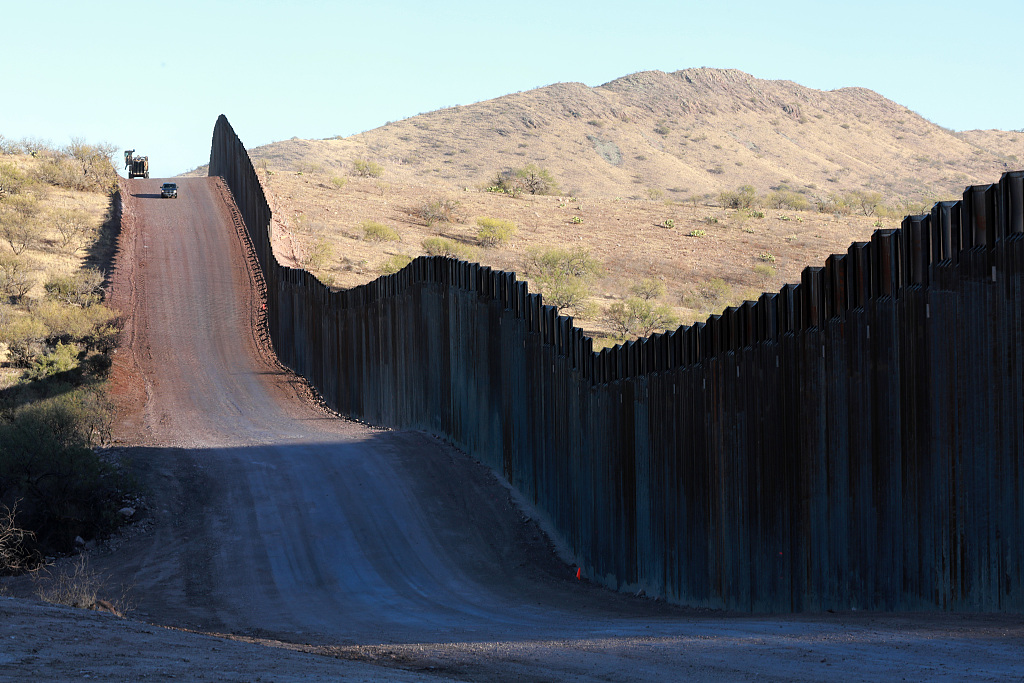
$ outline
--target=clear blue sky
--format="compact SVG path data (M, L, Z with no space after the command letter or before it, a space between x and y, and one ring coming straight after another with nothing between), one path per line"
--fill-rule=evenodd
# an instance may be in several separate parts
M2 8L4 70L0 80L0 134L8 138L36 137L64 146L75 136L149 154L154 176L172 176L207 162L215 117L224 113L248 148L289 137L318 138L352 134L426 111L484 100L561 81L576 81L595 86L632 72L708 66L740 69L763 79L785 79L823 90L849 86L868 87L941 125L958 130L979 128L1024 129L1024 59L1020 54L1024 0L838 3L801 1L542 1L499 2L378 0L360 2L181 0L90 3L7 0Z

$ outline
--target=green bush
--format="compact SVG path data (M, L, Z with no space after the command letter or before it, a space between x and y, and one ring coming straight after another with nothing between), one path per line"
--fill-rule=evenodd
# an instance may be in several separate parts
M704 282L699 283L689 295L684 298L684 304L700 311L706 311L719 310L724 307L732 294L732 287L722 279L716 277Z
M622 302L612 304L606 311L605 316L607 321L621 339L638 336L648 336L658 330L663 330L673 327L677 324L677 319L672 310L668 306L638 297L631 297Z
M853 207L851 204L851 199L849 195L842 195L835 193L830 193L825 197L818 200L818 211L824 213L831 213L837 215L848 215L852 213Z
M763 252L758 255L759 260L772 263L776 262L776 257L769 252Z
M629 291L636 297L648 301L660 298L665 295L665 286L663 282L654 278L646 278L641 281L631 286Z
M341 190L345 188L348 182L348 178L344 177L333 176L330 181L333 186L339 190Z
M79 350L75 345L58 342L54 350L35 359L25 373L23 378L29 381L35 381L44 380L52 376L77 369L79 364Z
M124 482L109 465L99 458L91 447L108 437L113 418L112 406L101 392L87 387L81 387L50 398L16 408L7 419L0 420L0 503L9 507L19 500L18 527L34 531L36 543L47 552L64 552L72 550L76 535L88 539L108 533L116 526Z
M482 217L477 219L477 223L479 227L477 238L481 244L486 247L492 247L502 245L506 243L517 233L517 229L515 225L512 221L487 217Z
M328 264L334 255L334 245L325 238L321 237L316 240L310 247L305 257L302 262L304 267L308 270L313 271L318 271L326 268Z
M394 254L382 264L379 270L383 274L392 274L401 270L413 261L412 257L402 254Z
M448 239L440 237L430 237L422 240L421 245L427 254L431 256L438 256L455 257L456 248L455 243Z
M423 240L421 245L427 254L433 256L440 256L454 258L462 260L471 260L473 256L473 251L465 246L447 238L437 237L431 237Z
M375 162L362 159L355 159L353 162L354 171L357 176L364 177L370 177L377 178L383 175L384 167Z
M767 196L766 201L770 207L777 209L789 209L801 211L805 211L810 210L811 205L807 198L801 194L788 190L780 189Z
M731 286L722 279L716 277L698 286L698 290L705 299L716 302L724 302L731 294Z
M61 150L65 157L77 170L71 187L80 190L109 193L117 190L117 174L113 164L114 157L117 152L117 148L109 143L91 144L80 138L72 138L70 144Z
M761 264L756 264L753 268L754 273L765 282L775 277L776 273L775 268L769 265L763 263Z
M673 219L669 218L664 221L664 226L669 229L675 228L675 224Z
M864 216L869 216L884 213L885 211L882 194L878 192L872 192L856 190L848 194L850 204L859 208Z
M115 317L115 313L101 304L80 307L53 300L39 302L33 306L32 313L47 329L46 337L51 343L59 340L68 341L80 341L90 337L100 328L111 322Z
M687 236L694 237L705 237L708 233L702 229L694 229L689 232Z
M498 173L489 186L489 191L501 192L516 196L526 193L534 195L554 195L558 193L559 187L557 182L546 169L539 167L535 164L531 163L521 168L515 169L507 169Z
M735 209L748 209L755 205L758 200L756 191L754 187L749 185L745 185L734 191L722 191L719 196L719 200L723 207Z
M361 226L365 240L378 242L393 241L400 241L401 238L399 234L394 228L378 222L372 221L365 221Z
M591 287L586 280L579 278L564 278L541 283L540 288L546 304L554 306L560 312L571 310L575 316L584 315L587 309L586 301L591 295Z
M583 311L586 300L590 295L590 283L602 270L602 264L583 248L575 248L571 250L559 248L533 248L528 251L523 268L536 284L546 303L555 306L560 311L571 309L577 316Z
M103 273L97 269L86 268L68 276L57 276L45 283L44 288L49 298L76 306L89 306L99 301L102 295Z
M49 330L46 326L38 317L28 314L12 316L0 329L0 343L7 344L11 362L16 366L27 367L34 359L45 351L45 341L49 334Z

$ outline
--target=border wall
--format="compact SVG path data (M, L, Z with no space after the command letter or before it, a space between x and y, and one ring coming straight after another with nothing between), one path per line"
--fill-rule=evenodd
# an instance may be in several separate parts
M1024 172L1005 173L998 184L968 187L962 201L938 203L929 214L904 218L901 229L881 231L802 273L802 280L692 326L594 353L591 340L509 273L450 259L422 256L401 271L348 291L332 292L307 272L279 266L270 249L270 211L247 153L223 115L215 126L209 173L225 177L242 213L267 285L268 326L279 360L309 380L338 412L375 424L424 430L442 437L497 470L549 519L590 579L616 589L638 591L686 605L757 611L813 611L829 609L1024 611L1024 333L1022 327L1024 244Z

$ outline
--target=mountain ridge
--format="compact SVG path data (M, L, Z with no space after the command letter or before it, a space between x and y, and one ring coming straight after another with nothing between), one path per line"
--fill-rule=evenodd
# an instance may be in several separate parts
M1024 158L1024 134L1008 131L950 131L869 89L851 86L829 91L815 90L787 80L763 80L739 70L700 68L670 72L640 71L593 88L577 82L557 83L484 101L428 112L343 138L280 141L251 149L250 156L296 167L316 165L345 175L357 157L382 164L386 180L433 185L484 187L500 170L535 163L550 170L566 193L574 195L641 198L660 193L673 200L715 195L722 190L750 184L762 193L783 185L814 198L855 190L879 191L889 200L925 203L955 196L965 185L988 182Z

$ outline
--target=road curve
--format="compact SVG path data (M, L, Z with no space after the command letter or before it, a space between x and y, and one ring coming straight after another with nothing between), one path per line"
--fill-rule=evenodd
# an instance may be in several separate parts
M244 249L223 184L215 178L181 178L178 199L159 199L160 179L127 181L125 196L126 251L135 257L118 272L132 288L130 353L136 361L145 398L122 429L123 450L149 492L148 521L95 559L112 580L132 584L137 616L151 622L205 631L261 636L302 644L329 654L437 671L475 680L522 678L560 680L730 679L763 675L786 681L834 677L830 662L863 660L855 670L864 680L884 680L892 665L919 672L944 662L960 672L974 654L977 673L1024 676L1020 644L1002 639L1005 622L990 622L991 632L942 616L882 623L853 615L777 619L687 611L606 591L575 580L572 568L559 562L541 533L514 505L508 492L488 470L426 435L373 429L328 415L305 396L302 384L262 353L252 327L257 303Z

